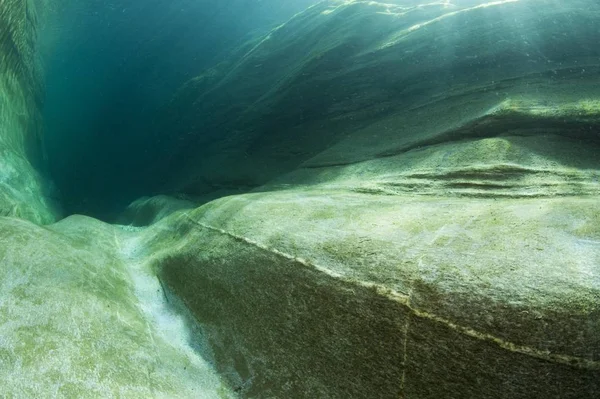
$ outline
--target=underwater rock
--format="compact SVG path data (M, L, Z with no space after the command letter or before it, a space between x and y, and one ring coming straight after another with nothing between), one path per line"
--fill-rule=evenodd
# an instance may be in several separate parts
M41 140L41 124L40 115L43 92L37 61L35 43L37 23L37 8L28 1L12 0L3 2L0 11L0 170L0 215L20 217L39 223L49 223L56 220L58 215L57 200L50 193L50 182L41 176L38 169L43 163Z
M559 7L548 2L493 2L484 6L435 4L417 7L359 1L318 4L274 31L240 57L229 70L212 70L185 85L169 107L161 129L181 142L170 154L169 187L197 193L229 186L258 186L257 192L220 199L195 210L176 214L151 228L155 233L146 245L159 251L163 234L182 232L178 246L155 257L163 284L191 310L211 344L218 367L248 397L566 398L597 397L600 366L599 315L600 215L599 54L595 41L600 10L594 2L574 2Z
M600 283L597 278L600 243L598 198L486 199L404 196L359 193L318 185L227 197L193 210L179 210L149 227L121 229L84 217L70 217L45 229L17 219L0 218L2 271L3 387L11 392L35 396L56 388L59 394L147 395L196 398L197 392L228 392L210 370L186 344L189 338L227 379L231 388L245 397L395 397L568 398L595 397L600 379L599 309ZM185 323L172 314L174 307L193 316Z
M117 218L117 223L122 225L139 226L147 226L155 223L175 212L180 210L191 209L195 208L195 203L188 200L175 198L163 195L152 197L143 197L131 203L121 215Z
M511 199L503 198L483 199L364 194L315 186L223 198L195 210L178 213L152 226L142 246L149 248L163 284L195 315L221 372L248 397L409 398L596 398L600 381L600 279L600 229L600 202L597 196L586 198Z
M361 161L435 144L477 138L504 137L508 144L522 136L558 136L566 147L580 140L598 144L598 81L600 50L596 44L600 8L596 2L576 1L558 5L550 1L504 1L487 3L467 1L421 5L396 5L388 3L357 1L349 2L322 2L298 15L263 38L241 49L238 55L185 84L157 120L154 140L163 143L150 168L159 188L201 194L229 187L256 187L295 169L304 162L321 165ZM529 153L541 159L554 156L538 145ZM316 156L325 150L328 160Z

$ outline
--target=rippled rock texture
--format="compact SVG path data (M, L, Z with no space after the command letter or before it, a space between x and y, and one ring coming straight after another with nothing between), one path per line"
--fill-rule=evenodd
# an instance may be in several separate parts
M323 2L298 15L263 38L240 48L236 56L184 85L159 117L149 140L161 141L164 152L147 171L161 189L181 192L180 200L162 196L135 201L114 226L77 215L45 228L14 218L0 218L2 276L0 360L3 386L17 393L73 395L198 397L198 391L211 395L269 398L600 398L600 157L599 5L592 1L523 1L397 5L374 2ZM206 202L210 197L233 189L250 191Z
M259 42L240 50L240 57L209 71L185 85L159 120L156 136L170 151L171 156L156 159L157 177L166 174L170 184L190 192L204 193L227 187L255 187L295 168L338 165L403 154L398 159L413 158L401 169L409 180L398 178L398 190L422 187L424 191L451 188L454 180L461 183L461 173L466 181L461 191L513 186L502 193L527 190L534 195L565 193L597 193L595 171L598 167L593 149L598 145L598 49L597 6L581 0L560 6L546 1L503 1L470 7L433 4L414 7L359 1L339 3L324 2L289 21ZM485 183L486 169L501 171ZM534 176L547 178L546 183L529 184Z

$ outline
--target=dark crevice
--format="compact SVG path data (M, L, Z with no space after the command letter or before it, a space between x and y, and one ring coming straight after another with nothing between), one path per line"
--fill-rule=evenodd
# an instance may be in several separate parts
M41 45L47 83L44 115L45 139L50 172L59 189L66 214L81 213L112 221L130 202L139 197L163 193L195 195L197 190L187 190L185 185L172 188L177 178L168 161L179 162L189 156L184 153L190 146L189 140L182 148L177 144L191 132L179 132L176 124L157 127L157 121L177 89L187 81L213 65L225 62L245 43L254 40L316 1L298 0L292 3L272 1L256 2L237 0L222 2L179 0L168 2L161 0L117 0L112 2L65 1L59 14L53 14L40 33ZM192 133L197 138L205 137L209 132L200 125ZM173 134L179 137L173 142L164 139ZM247 190L248 183L236 189Z

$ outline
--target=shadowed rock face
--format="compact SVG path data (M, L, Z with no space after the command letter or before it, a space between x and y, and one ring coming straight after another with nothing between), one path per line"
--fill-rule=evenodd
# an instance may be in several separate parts
M220 370L250 397L384 397L562 398L595 397L599 382L598 293L597 197L588 199L508 200L475 200L353 194L340 189L330 190L317 186L223 198L196 210L177 214L152 227L148 238L163 283L191 309L212 346ZM166 237L173 239L173 225L181 236L169 250L162 245Z
M49 188L49 183L42 178L32 165L42 166L41 127L40 114L43 95L36 55L37 2L7 0L2 2L0 13L0 215L21 217L40 223L50 223L56 219L55 200Z
M476 3L400 5L371 2L323 2L301 13L260 40L240 48L236 56L184 85L156 121L148 140L163 147L143 177L158 190L180 191L177 199L161 195L132 203L114 226L76 215L44 228L16 218L0 218L0 316L0 379L5 390L25 396L69 395L182 397L315 398L600 398L600 160L599 5L592 1L557 2L525 0Z
M583 12L585 1L563 5L526 1L483 6L453 6L436 4L414 7L369 2L323 3L292 19L259 42L240 51L240 57L185 84L159 121L156 136L169 150L154 158L159 182L189 193L204 193L228 187L256 187L308 161L307 166L346 164L436 146L462 144L465 151L483 137L490 144L524 146L524 150L497 160L496 168L508 167L506 175L530 175L525 169L531 168L538 172L553 168L547 162L577 163L577 169L597 169L591 148L598 146L598 50L593 41L598 37L596 5ZM457 176L456 155L436 161ZM487 162L489 153L462 160L477 169ZM584 157L572 157L574 145L589 149ZM524 169L517 172L505 164L518 163L521 157Z

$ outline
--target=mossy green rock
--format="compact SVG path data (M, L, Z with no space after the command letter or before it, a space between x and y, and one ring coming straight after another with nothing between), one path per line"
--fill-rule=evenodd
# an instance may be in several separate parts
M251 194L218 200L193 211L182 211L151 227L145 239L164 283L189 308L202 326L220 370L249 397L414 398L566 398L597 397L600 379L600 286L598 264L600 258L599 199L458 199L361 194L313 187L276 192Z
M150 228L154 232L145 245L151 248L159 275L173 295L179 297L203 327L221 371L249 397L564 398L600 397L600 324L600 235L599 226L600 202L598 47L588 45L597 36L598 4L579 1L560 6L544 1L461 2L418 7L358 1L321 3L272 32L224 71L210 71L182 88L164 118L163 132L188 131L202 125L202 134L185 136L184 144L195 151L175 150L172 155L184 160L172 186L200 194L233 186L259 186L256 192L217 200L197 209L177 213ZM161 250L165 237L175 240L170 250Z
M50 182L38 172L43 169L40 114L43 95L35 48L38 12L44 11L42 2L23 0L1 0L0 5L0 396L6 398L231 398L230 390L190 345L185 319L166 305L159 282L129 250L129 232L86 217L74 216L51 225L59 216Z
M187 342L188 337L183 319L165 306L160 286L136 261L128 247L128 232L86 217L77 216L68 218L48 228L39 227L25 221L0 217L0 279L2 286L0 297L0 382L2 394L13 398L40 397L77 398L92 397L228 398L227 390L209 364L197 355Z
M85 217L71 217L46 229L9 217L1 219L2 249L2 386L14 396L43 396L53 392L62 397L103 396L208 397L228 392L197 353L212 360L231 388L245 397L370 397L594 398L600 386L599 296L598 265L600 241L598 198L486 199L374 195L316 186L228 197L192 210L180 210L147 228L116 228ZM183 311L182 316L171 315L174 308Z

